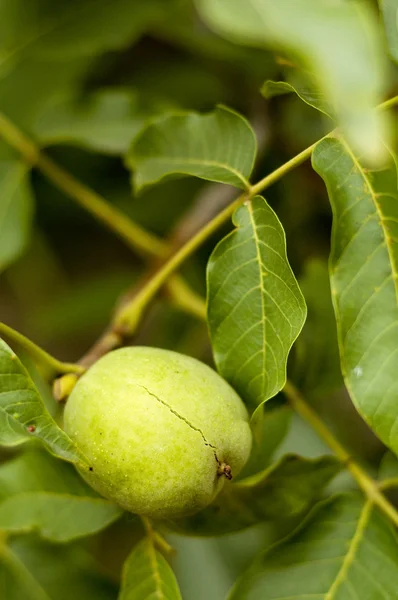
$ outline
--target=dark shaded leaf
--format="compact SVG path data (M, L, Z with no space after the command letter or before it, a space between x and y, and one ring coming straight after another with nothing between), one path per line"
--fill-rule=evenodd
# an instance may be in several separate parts
M230 600L298 600L353 600L357 598L364 600L384 600L395 597L398 586L398 542L396 534L390 522L359 494L346 495L329 499L316 507L304 525L289 539L275 546L259 557L241 578L229 596Z
M324 488L341 469L341 465L335 458L327 456L315 459L305 459L295 455L287 455L263 472L241 481L226 485L210 506L197 514L173 523L173 527L177 532L194 535L221 535L244 529L263 521L282 519L298 516L306 512L320 496Z

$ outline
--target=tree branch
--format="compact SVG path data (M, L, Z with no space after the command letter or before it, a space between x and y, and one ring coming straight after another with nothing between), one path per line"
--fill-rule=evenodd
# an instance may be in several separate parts
M325 424L307 403L300 393L291 382L287 381L283 390L292 408L313 428L345 466L367 497L385 513L398 528L398 512L395 508L380 491L380 485L372 479L352 457L334 436Z

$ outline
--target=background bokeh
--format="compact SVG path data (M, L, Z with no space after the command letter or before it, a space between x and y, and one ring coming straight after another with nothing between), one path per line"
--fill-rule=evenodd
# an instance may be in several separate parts
M282 79L296 67L281 56L232 44L212 34L199 19L189 0L166 3L148 2L147 11L136 11L141 20L134 31L115 34L116 42L89 46L79 54L79 43L54 35L46 47L10 60L0 82L0 108L45 149L47 154L122 211L159 236L185 236L234 198L235 191L191 178L174 179L135 195L122 156L129 143L150 116L166 109L207 111L222 103L247 116L256 131L260 152L254 178L265 175L329 131L332 122L291 94L266 101L258 92L265 79ZM77 361L102 332L120 295L144 273L148 265L104 226L49 183L41 173L34 169L30 181L32 200L25 207L23 241L20 230L7 229L11 242L20 248L11 261L4 261L0 275L0 318L62 360ZM311 390L310 399L340 437L369 467L376 469L385 451L354 411L341 382L327 274L331 213L323 183L306 163L267 191L266 197L279 216L286 231L289 258L309 303L309 321L293 352L291 375L303 389ZM122 563L141 531L138 519L130 515L90 540L56 548L33 537L14 539L13 548L29 563L44 563L51 556L54 578L65 579L65 597L87 598L84 589L87 573L93 578L102 573L96 598L114 598ZM252 556L282 532L266 525L224 538L196 539L174 535L169 537L177 552L174 563L184 600L222 599ZM166 295L155 301L133 343L172 348L212 363L206 324L172 306ZM54 9L66 14L81 3L61 0L55 3L19 0L8 4L7 20L1 19L3 8L0 4L0 33L21 49L28 42L30 29L54 20ZM328 452L312 431L296 417L276 455L291 451L310 457ZM205 266L211 250L228 228L224 228L184 265L184 273L198 293L205 295ZM63 565L67 562L82 573L74 593L69 587ZM54 415L60 416L49 391L25 356L27 366L32 370ZM391 92L397 91L397 77L391 66ZM0 157L15 158L5 146L0 144ZM281 406L281 397L269 402L269 411ZM22 450L1 452L3 462ZM5 208L5 196L0 196L0 219ZM350 484L343 476L336 485L343 488ZM90 40L90 30L81 39Z

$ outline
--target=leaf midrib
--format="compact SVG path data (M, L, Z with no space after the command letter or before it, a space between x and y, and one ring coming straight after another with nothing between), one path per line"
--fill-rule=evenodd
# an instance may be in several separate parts
M166 596L164 594L162 590L162 581L159 568L159 564L157 559L155 547L152 539L148 539L148 553L149 557L150 565L152 569L152 573L153 579L155 583L155 593L159 600L166 600Z
M248 212L250 217L256 249L256 255L258 264L259 272L261 298L261 302L262 320L261 318L263 337L263 344L262 353L263 357L262 376L262 390L263 396L265 391L266 353L267 344L266 339L266 328L265 309L264 299L265 293L260 247L260 241L258 237L256 229L256 225L253 213L253 208L251 202L248 205Z
M398 274L395 268L394 261L393 251L391 247L391 238L386 228L384 221L384 217L377 199L377 194L372 185L368 177L351 149L345 141L341 139L340 141L346 150L364 181L368 189L379 218L380 226L383 233L383 237L385 241L392 273L393 277L395 294L397 307L398 307Z
M358 520L356 530L354 535L352 538L347 554L346 554L341 567L331 587L323 600L334 600L336 597L336 593L341 585L346 579L347 573L356 558L356 553L361 542L365 531L366 526L367 526L372 512L373 506L372 502L369 500L365 503Z

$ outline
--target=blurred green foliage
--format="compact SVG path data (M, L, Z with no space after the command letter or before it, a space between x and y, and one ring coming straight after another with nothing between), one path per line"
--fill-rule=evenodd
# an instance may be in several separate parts
M245 115L254 126L260 151L254 174L261 178L331 129L329 119L291 94L280 96L268 91L266 100L259 91L266 80L301 81L296 65L286 64L284 52L238 44L216 35L202 20L190 0L57 0L4 0L0 2L0 108L53 159L151 232L165 237L191 236L192 219L206 222L234 197L233 191L219 193L216 185L193 179L171 179L140 194L134 194L124 156L132 140L147 120L170 109L206 111L221 103ZM82 356L105 327L119 298L145 272L144 262L109 231L33 169L30 179L22 159L0 140L0 320L21 331L60 359L74 361ZM319 177L305 163L298 172L291 173L265 194L284 225L290 262L301 283L308 306L308 322L292 353L290 375L309 394L310 400L362 460L376 469L384 449L353 409L341 379L326 264L333 216ZM6 600L38 599L115 600L122 566L133 544L142 537L142 525L133 515L89 539L60 546L48 543L35 534L11 539L6 556L0 553L0 597ZM293 519L283 526L268 523L220 538L197 539L170 533L169 540L178 551L172 561L184 600L222 599L251 560L298 524ZM259 442L248 468L249 475L290 451L312 458L327 450L307 426L294 417L278 397L271 402L256 430ZM136 338L139 343L175 349L213 364L206 325L174 308L164 296L153 305ZM34 488L36 469L45 480L47 468L33 463L23 447L0 451L0 496ZM230 228L225 228L206 242L182 270L196 291L205 295L205 267L215 244ZM397 71L390 63L386 85L393 94L398 89ZM50 406L52 393L36 371L35 381ZM383 473L397 472L391 461L384 460ZM62 477L75 479L68 465L61 465ZM338 481L340 490L349 486L345 480ZM60 411L51 407L56 419Z

